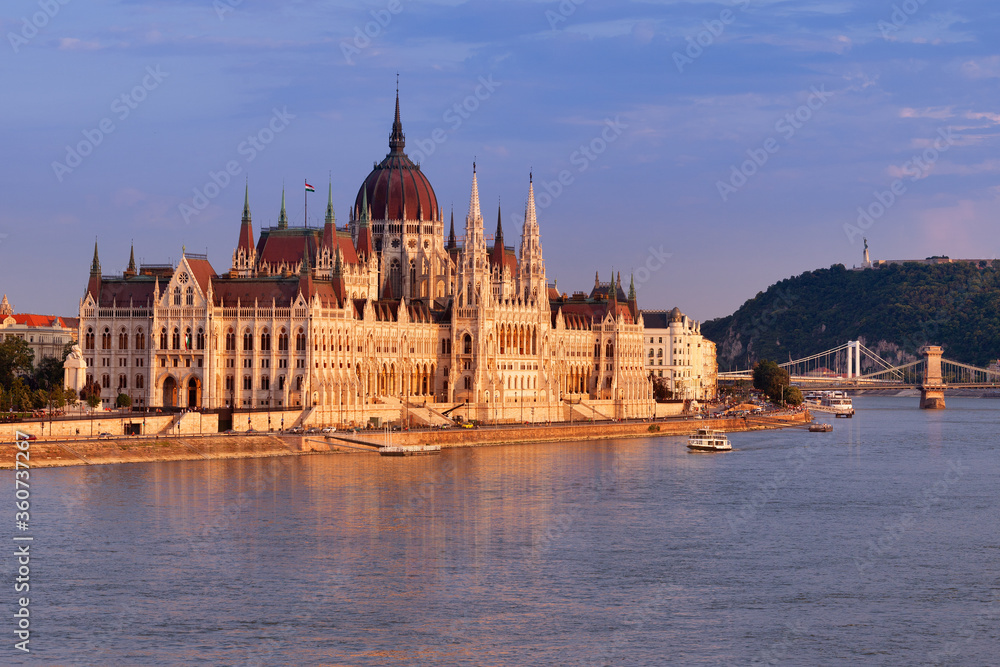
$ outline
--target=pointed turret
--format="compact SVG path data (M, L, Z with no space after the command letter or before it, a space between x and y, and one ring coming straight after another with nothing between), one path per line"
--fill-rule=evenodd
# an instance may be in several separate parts
M595 290L600 287L599 274L599 270L595 272L595 284L594 286Z
M634 282L634 273L631 277L628 298L629 301L636 301L636 292Z
M633 323L638 322L639 314L637 304L637 299L634 281L634 273L630 279L630 286L628 296L628 305L632 318Z
M347 298L347 292L345 282L343 275L343 268L342 253L338 244L335 253L335 261L332 278L332 285L334 292L337 296L339 305L343 306Z
M13 314L13 310L7 298L5 293L1 302L0 300L0 317L4 317L9 316Z
M308 275L311 273L310 254L309 247L307 242L304 247L304 253L302 262L300 266L300 274L304 275Z
M137 275L137 270L135 261L134 256L134 244L132 244L130 248L130 257L129 261L128 266L124 273L125 277L132 277Z
M522 291L526 300L533 294L537 296L545 294L547 289L540 237L537 219L533 186L533 174L529 171L529 189L521 240L519 273Z
M329 185L328 200L325 219L326 224L335 224L335 216L333 208L332 191L332 181Z
M253 233L251 215L249 207L248 182L245 188L245 195L244 206L239 234L238 243L233 255L233 269L241 277L251 277L256 259L256 250Z
M491 264L499 268L502 274L504 265L504 254L505 252L502 225L502 217L500 207L498 203L498 211L497 226L495 234L495 240L491 255Z
M454 212L453 207L451 213L451 218L449 235L447 244L446 248L449 250L457 249L457 239L455 234L454 223Z
M356 248L357 254L366 261L373 256L373 242L369 222L369 217L367 193L367 189L363 187L363 196L357 235Z
M481 218L481 216L478 187L475 161L473 164L473 171L468 218L471 219Z
M395 107L395 115L389 143L390 149L390 154L402 154L405 146L405 136L402 130L400 115L399 99L398 82L397 85Z
M96 238L93 257L90 272L90 276L101 276L101 268L98 251L98 246Z
M288 229L288 220L286 212L285 199L285 191L283 187L282 194L281 207L279 216L278 225L278 229Z
M336 228L332 197L332 181L329 186L328 202L326 212L323 235L321 245L320 254L326 252L333 253L336 242Z

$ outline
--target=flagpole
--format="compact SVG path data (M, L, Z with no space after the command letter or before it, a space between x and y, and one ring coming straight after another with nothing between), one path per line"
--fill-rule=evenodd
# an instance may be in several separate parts
M304 227L308 227L307 205L308 201L308 189L304 188L305 210L304 218L305 216ZM308 185L307 184L307 179L304 179L304 184Z

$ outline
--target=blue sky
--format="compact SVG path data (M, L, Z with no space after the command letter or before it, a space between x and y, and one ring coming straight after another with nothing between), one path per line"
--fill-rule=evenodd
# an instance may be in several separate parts
M94 237L98 237L104 273L121 272L134 239L137 259L151 263L176 262L182 248L207 254L220 273L230 268L247 177L255 227L276 223L284 181L292 224L303 224L302 180L317 186L308 210L312 224L320 223L329 179L340 224L372 164L387 153L397 72L408 153L417 155L447 212L454 205L459 228L467 210L472 160L476 158L484 214L491 228L500 201L508 240L519 232L530 169L534 174L548 275L563 291L588 290L596 272L637 272L641 308L680 308L698 320L723 316L778 279L835 263L860 264L864 235L874 258L997 257L1000 8L986 0L657 2L580 0L475 2L396 0L344 2L9 0L0 19L3 138L0 170L0 286L18 310L73 315L86 284ZM230 164L237 175L202 201L195 196Z

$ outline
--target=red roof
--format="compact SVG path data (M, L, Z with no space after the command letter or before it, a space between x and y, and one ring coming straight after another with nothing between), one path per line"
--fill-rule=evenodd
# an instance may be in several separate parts
M73 318L70 324L71 318L64 318L57 316L44 315L20 313L16 313L9 316L13 318L18 325L33 327L57 327L74 329L78 327L79 322L78 318Z

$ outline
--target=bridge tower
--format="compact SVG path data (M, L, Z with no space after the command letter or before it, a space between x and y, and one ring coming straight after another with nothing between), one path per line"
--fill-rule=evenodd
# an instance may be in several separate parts
M861 359L860 341L849 341L847 344L847 371L846 375L849 380L861 375L860 365Z
M941 359L943 352L942 347L929 345L920 349L926 360L926 367L924 380L921 386L921 392L920 409L945 409L944 392L945 386L941 370Z

